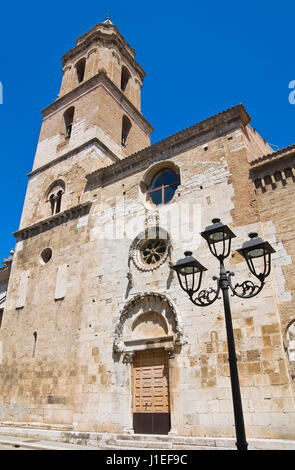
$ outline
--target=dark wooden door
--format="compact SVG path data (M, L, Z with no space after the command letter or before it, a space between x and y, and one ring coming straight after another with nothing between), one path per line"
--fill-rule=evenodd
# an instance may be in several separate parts
M138 351L136 354L133 363L133 425L135 433L150 434L167 434L170 429L169 383L168 368L168 356L164 349L148 349L150 350Z

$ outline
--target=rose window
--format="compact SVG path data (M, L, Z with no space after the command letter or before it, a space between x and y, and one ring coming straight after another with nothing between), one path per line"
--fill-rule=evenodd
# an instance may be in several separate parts
M152 240L147 240L142 246L140 252L141 250L141 260L144 264L149 265L154 265L160 263L164 257L166 253L167 247L167 243L165 240L157 239L150 239Z

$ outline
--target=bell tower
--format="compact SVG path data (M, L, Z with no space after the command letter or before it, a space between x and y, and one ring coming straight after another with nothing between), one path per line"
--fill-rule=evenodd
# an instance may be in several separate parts
M87 33L80 37L76 41L76 47L67 52L62 58L63 66L63 78L59 97L63 96L94 76L100 71L104 71L108 77L124 94L136 108L139 112L141 104L141 89L145 73L138 63L135 60L135 52L126 41L120 33L117 27L108 18L105 22L97 24Z
M103 167L108 166L150 145L150 133L154 130L141 113L140 107L142 86L145 73L141 67L135 60L135 52L123 37L116 26L108 18L105 22L96 24L91 30L76 40L76 45L62 57L63 66L62 70L63 74L60 92L56 100L42 111L43 120L32 171L29 175L28 187L20 227L22 229L55 214L57 210L64 211L83 201L86 197L85 190L85 175Z
M121 159L150 145L150 134L153 129L141 113L141 89L145 73L141 67L135 60L135 51L127 42L120 33L117 27L108 18L105 22L96 24L91 30L77 39L75 47L67 52L62 58L63 66L62 70L63 74L60 92L55 102L42 110L43 120L33 171L48 164L65 153L83 145L95 137L115 161Z

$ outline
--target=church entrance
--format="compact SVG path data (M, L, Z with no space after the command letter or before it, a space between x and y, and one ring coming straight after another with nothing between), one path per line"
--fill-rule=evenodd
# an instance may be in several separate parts
M136 352L133 362L133 427L135 433L146 434L168 434L170 427L169 382L168 353L162 348L157 349L149 349Z

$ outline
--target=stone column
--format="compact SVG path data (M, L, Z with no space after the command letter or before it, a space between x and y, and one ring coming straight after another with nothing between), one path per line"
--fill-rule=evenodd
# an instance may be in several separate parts
M180 381L178 364L174 352L170 351L168 355L169 359L168 363L169 365L169 384L170 406L170 410L171 428L168 436L178 435L179 419L182 413L180 396L179 387Z
M126 365L127 368L128 366L130 381L128 401L128 409L126 413L128 417L129 425L125 426L124 431L124 433L129 434L134 434L133 421L132 399L132 374L133 362L135 351L130 351L132 352L125 352L124 354L123 361Z

